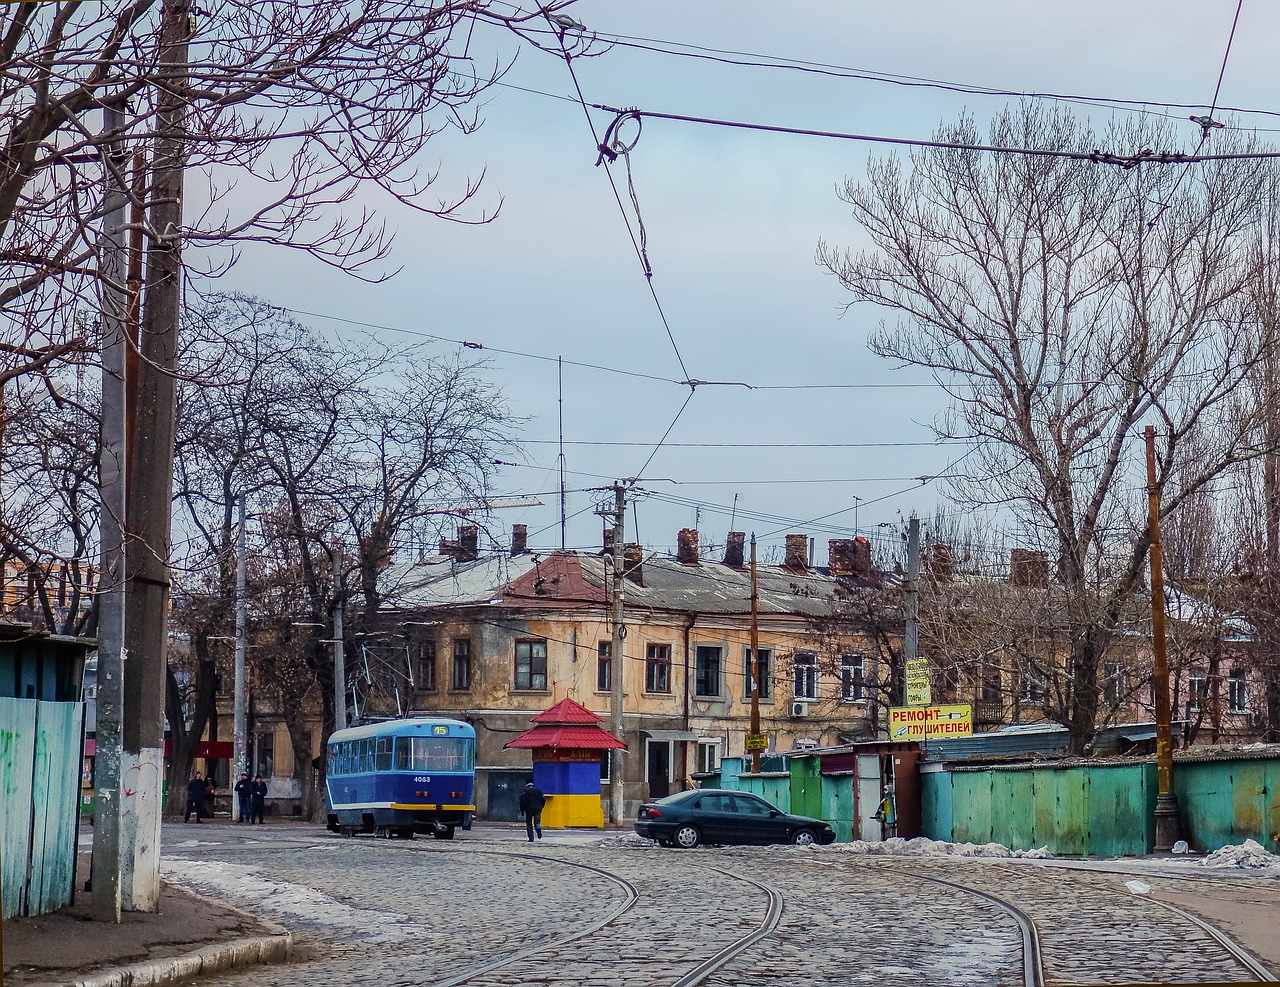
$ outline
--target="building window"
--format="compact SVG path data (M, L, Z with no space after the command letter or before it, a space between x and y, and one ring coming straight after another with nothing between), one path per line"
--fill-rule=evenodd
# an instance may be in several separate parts
M1228 713L1244 713L1248 711L1248 700L1245 675L1238 671L1232 671L1227 679L1228 693Z
M758 697L763 700L772 698L773 662L773 653L771 649L760 648L759 653L760 679ZM749 647L744 649L744 698L750 699L752 689L752 668L751 651Z
M520 690L546 691L547 687L547 646L545 641L517 641L515 647L515 689Z
M992 703L1001 703L1003 699L1002 692L1001 676L999 670L988 670L983 673L980 688L980 697L983 702Z
M1039 672L1031 669L1025 669L1022 674L1022 700L1027 703L1036 704L1042 703L1045 698L1045 687L1043 678Z
M864 666L864 660L862 655L842 655L841 664L841 701L846 702L857 702L865 699Z
M721 671L723 650L719 647L697 646L695 656L695 695L701 697L718 697L721 693Z
M256 774L266 778L274 777L274 732L258 733L256 749Z
M1207 677L1202 673L1191 673L1188 677L1187 700L1187 711L1188 715L1199 712L1204 703L1207 696Z
M469 690L471 686L471 639L455 639L453 643L453 665L452 688L457 691Z
M610 773L613 750L604 750L600 752L599 764L600 762L600 779L602 783L608 783L610 779Z
M818 699L818 679L817 656L811 653L796 653L793 658L793 694L795 699Z
M653 693L670 693L671 689L670 681L671 651L670 645L660 644L649 644L646 651L646 691Z
M417 688L423 691L437 691L436 641L424 641L419 644L418 671Z
M1103 690L1104 702L1108 707L1115 708L1120 705L1125 692L1125 685L1124 666L1118 662L1107 662L1104 666L1104 677Z
M720 763L722 741L717 738L699 738L697 747L696 763L695 767L696 771L705 773L718 771Z
M598 646L597 669L597 691L608 693L611 689L611 642L600 642Z

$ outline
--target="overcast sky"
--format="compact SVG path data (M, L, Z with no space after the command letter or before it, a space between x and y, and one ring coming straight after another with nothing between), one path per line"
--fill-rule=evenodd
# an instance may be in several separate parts
M498 512L495 529L526 522L535 547L559 548L556 357L664 378L656 381L566 365L563 396L569 499L568 547L595 548L602 528L586 489L641 473L644 492L626 533L657 550L673 545L677 529L694 524L695 507L669 503L670 496L703 503L699 526L705 543L723 544L736 494L736 529L758 532L765 552L791 530L817 537L822 562L827 537L897 532L901 516L946 509L945 485L913 479L942 474L965 448L931 445L943 395L921 373L888 366L867 351L866 332L883 314L865 307L843 312L844 294L813 262L818 240L857 246L861 234L834 193L838 183L862 173L871 150L864 144L648 120L629 158L658 295L677 347L660 320L579 104L565 62L488 28L471 39L477 60L516 58L505 83L486 98L479 134L442 134L423 166L440 168L442 196L487 168L483 203L503 205L496 223L471 228L393 211L399 276L376 287L342 278L303 258L277 252L250 256L223 283L301 312L428 333L548 357L549 361L490 353L491 373L522 418L525 467L503 470L500 493L539 493L546 506ZM1180 119L1189 149L1200 131L1167 103L1208 103L1213 96L1238 0L1091 0L1046 4L994 0L870 3L650 0L635 4L582 0L572 10L589 31L1006 90L1151 100L1150 110ZM982 126L1010 99L709 61L620 46L574 64L587 102L798 128L921 139L968 109ZM1280 4L1246 0L1227 64L1219 105L1280 110L1273 47L1280 34ZM676 382L687 378L769 385L894 385L792 390L699 386L657 456L649 456L690 393ZM298 315L328 333L362 331L340 322ZM1077 113L1103 124L1112 109L1076 105ZM611 168L630 212L626 169L621 160ZM1243 118L1251 127L1280 129L1280 120L1259 115ZM594 125L602 132L612 116L593 110Z

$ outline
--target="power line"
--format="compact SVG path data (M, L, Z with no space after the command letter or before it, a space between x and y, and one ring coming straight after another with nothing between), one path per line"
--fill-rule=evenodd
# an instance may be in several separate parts
M662 444L672 448L718 448L817 449L846 448L874 448L935 447L968 444L957 440L936 441L866 442L832 443L805 443L785 442L773 443L755 442L671 442ZM566 445L605 447L647 447L652 443L639 441L599 440L565 440ZM559 444L557 439L523 439L523 444Z

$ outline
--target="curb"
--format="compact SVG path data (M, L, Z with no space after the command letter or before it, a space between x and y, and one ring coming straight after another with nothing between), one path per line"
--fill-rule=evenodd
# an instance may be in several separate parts
M292 951L292 936L288 931L282 929L270 935L232 940L228 942L205 946L187 954L150 961L143 961L75 979L34 984L30 987L142 987L175 984L197 976L260 964L287 961Z

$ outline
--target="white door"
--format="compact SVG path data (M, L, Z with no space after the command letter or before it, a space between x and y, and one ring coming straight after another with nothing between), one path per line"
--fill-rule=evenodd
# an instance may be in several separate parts
M877 755L858 755L857 762L854 819L854 838L870 842L878 842L884 837L880 820L874 817L881 799L880 760Z

